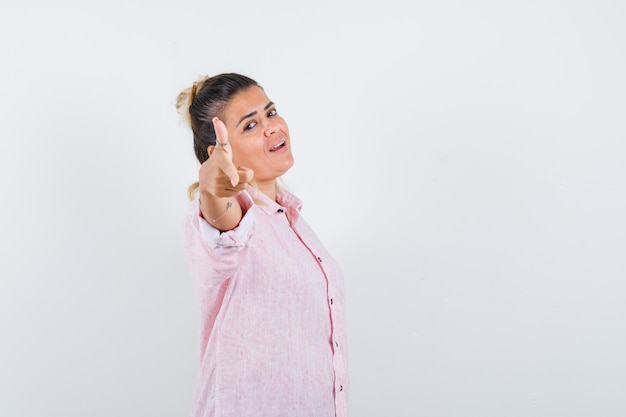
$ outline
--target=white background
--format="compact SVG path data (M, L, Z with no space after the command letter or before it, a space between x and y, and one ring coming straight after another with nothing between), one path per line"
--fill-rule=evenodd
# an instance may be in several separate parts
M185 191L198 172L189 132L180 121L173 105L176 94L203 74L238 71L259 80L290 125L296 163L284 180L305 202L303 213L341 264L347 279L352 417L625 416L626 408L626 3L619 1L336 1L135 1L91 2L4 2L0 8L0 182L1 188L0 415L8 417L174 417L188 414L198 365L197 311L183 252L181 226L187 203Z

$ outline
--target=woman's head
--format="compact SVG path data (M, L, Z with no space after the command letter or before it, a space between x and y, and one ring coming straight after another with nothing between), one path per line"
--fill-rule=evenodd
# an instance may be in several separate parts
M216 136L212 121L213 117L223 118L223 112L226 106L236 94L253 86L262 88L256 81L246 76L234 73L225 73L210 77L204 77L197 81L190 87L182 91L177 97L176 106L177 110L185 119L190 126L193 133L194 149L197 158L201 164L208 159L208 147L216 144Z
M294 162L291 148L289 130L286 122L277 112L275 104L269 99L261 86L250 78L239 74L228 73L210 77L203 77L178 95L176 107L190 125L193 133L194 148L197 158L201 164L208 160L215 149L217 138L212 118L218 117L226 128L232 154L232 164L254 170L253 185L260 187L269 186L272 190L276 179L290 169ZM197 183L190 187L189 192L190 198L197 188ZM226 142L225 138L220 135L220 142Z

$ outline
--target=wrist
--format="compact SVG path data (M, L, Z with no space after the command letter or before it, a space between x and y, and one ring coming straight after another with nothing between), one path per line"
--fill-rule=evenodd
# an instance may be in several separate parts
M222 219L227 213L228 211L232 206L232 201L231 199L227 199L225 207L222 213L217 216L219 217L215 218L211 218L213 217L207 215L203 209L202 203L202 199L200 199L199 206L200 210L200 214L202 218L211 223L215 223Z

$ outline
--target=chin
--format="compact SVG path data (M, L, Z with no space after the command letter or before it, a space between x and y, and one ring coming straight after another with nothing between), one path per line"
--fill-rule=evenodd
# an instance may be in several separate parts
M294 164L294 159L292 158L285 164L286 166L284 172L287 172Z

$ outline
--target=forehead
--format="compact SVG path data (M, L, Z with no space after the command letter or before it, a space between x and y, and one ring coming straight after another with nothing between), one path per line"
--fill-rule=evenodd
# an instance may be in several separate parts
M255 111L260 113L263 109L270 101L265 92L262 88L255 86L250 87L241 91L233 96L224 109L224 117L227 123L240 120L240 118L245 116Z

